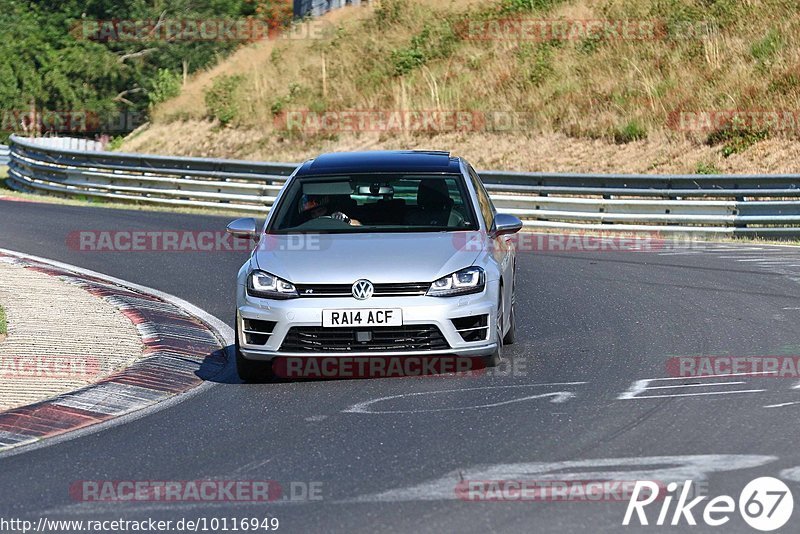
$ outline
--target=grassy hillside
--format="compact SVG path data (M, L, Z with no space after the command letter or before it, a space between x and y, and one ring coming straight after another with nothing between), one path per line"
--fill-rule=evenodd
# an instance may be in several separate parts
M800 17L795 0L515 0L431 2L410 0L384 0L375 8L350 8L328 15L325 39L291 39L258 43L244 49L214 69L197 76L178 97L155 108L152 126L125 142L124 150L267 159L301 159L323 150L412 146L455 149L484 166L553 170L565 169L712 172L719 170L796 170L790 158L796 156L798 125L722 121L711 128L687 131L680 124L681 112L739 110L800 111ZM510 131L490 127L473 131L383 132L315 131L304 126L289 128L280 120L286 112L299 110L319 114L347 110L420 111L477 111L491 117L500 114L522 118ZM569 37L551 31L546 38L520 38L496 31L498 20L527 20L553 29L555 20L572 24ZM611 33L586 35L580 31L588 19L651 26L628 38Z

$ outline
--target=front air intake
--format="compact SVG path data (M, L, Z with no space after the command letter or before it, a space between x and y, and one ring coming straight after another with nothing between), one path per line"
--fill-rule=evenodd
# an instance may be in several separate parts
M455 328L465 342L484 341L488 339L489 328L488 327L488 314L484 314L454 319L451 320Z
M243 324L243 332L245 339L245 343L248 345L266 345L274 329L276 322L270 321L251 319L244 319Z

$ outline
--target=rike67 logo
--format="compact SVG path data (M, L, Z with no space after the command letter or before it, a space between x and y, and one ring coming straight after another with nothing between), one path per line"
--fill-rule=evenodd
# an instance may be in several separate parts
M732 496L722 495L711 499L701 505L709 496L702 495L689 500L692 493L692 481L688 480L681 485L674 481L666 486L666 494L659 491L659 486L653 481L637 481L630 499L622 524L627 527L632 524L651 525L652 516L648 519L645 508L658 500L661 505L655 524L659 526L697 525L696 513L706 525L716 527L726 525L735 514L738 503L738 511L744 521L751 527L760 531L772 531L780 528L788 522L793 513L793 496L788 486L778 479L771 477L760 477L748 483L741 492L737 502ZM674 509L671 504L677 499Z

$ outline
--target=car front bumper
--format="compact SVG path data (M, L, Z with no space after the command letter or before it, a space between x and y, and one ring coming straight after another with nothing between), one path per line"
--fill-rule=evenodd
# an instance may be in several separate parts
M236 324L242 357L252 360L269 361L277 357L347 357L426 356L449 355L464 357L477 357L490 356L497 350L496 321L498 283L489 283L483 292L470 295L447 297L412 296L404 297L374 297L363 302L351 297L331 298L298 298L286 300L263 299L247 295L244 286L239 286L237 293L237 315ZM368 350L284 352L279 349L291 327L322 327L322 309L361 309L365 308L383 309L398 308L403 309L403 325L435 325L451 348L442 350ZM451 320L476 315L488 315L488 338L480 341L465 342ZM244 319L270 321L276 323L268 340L264 345L248 345L243 331Z

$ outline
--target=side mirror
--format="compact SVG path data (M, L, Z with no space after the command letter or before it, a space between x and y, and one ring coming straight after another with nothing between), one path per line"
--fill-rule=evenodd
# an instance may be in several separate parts
M229 223L226 228L226 232L236 237L242 238L253 239L257 238L258 232L256 225L256 220L253 218L240 218Z
M522 221L518 218L510 214L498 213L495 217L492 234L496 237L497 236L517 233L522 229L523 225Z

